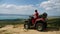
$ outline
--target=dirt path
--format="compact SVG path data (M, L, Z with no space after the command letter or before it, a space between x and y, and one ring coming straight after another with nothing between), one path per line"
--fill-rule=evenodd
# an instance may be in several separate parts
M53 31L41 32L38 31L33 29L27 30L23 29L23 25L14 26L16 27L14 29L13 25L8 25L2 28L0 28L0 34L60 34L60 31Z

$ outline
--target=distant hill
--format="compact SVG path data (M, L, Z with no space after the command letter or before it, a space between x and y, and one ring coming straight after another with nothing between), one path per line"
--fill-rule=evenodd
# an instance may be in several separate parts
M11 20L12 18L12 20L17 19L25 19L29 18L30 15L26 15L18 14L0 14L0 20L9 19ZM48 18L60 18L60 16L48 16Z
M0 14L0 16L28 16L30 15L26 15L18 14Z
M29 15L25 15L17 14L0 14L0 20L5 19L26 19L30 16Z

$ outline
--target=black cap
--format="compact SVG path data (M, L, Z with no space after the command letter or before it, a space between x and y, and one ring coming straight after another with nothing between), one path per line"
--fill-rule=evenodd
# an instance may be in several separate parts
M37 12L37 10L34 11Z

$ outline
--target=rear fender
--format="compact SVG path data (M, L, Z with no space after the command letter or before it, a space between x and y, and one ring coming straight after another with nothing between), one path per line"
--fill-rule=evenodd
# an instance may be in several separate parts
M42 22L46 21L42 18L39 18L38 20L37 18L35 22L40 21L44 21Z
M42 20L36 21L35 25L36 24L39 23L43 23L43 21Z
M43 23L43 21L41 20L37 21L36 20L35 26L36 28L36 24L39 23Z

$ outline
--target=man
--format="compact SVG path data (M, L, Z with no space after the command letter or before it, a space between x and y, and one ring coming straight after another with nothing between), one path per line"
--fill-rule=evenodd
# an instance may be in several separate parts
M35 14L33 15L35 19L37 19L39 15L38 11L36 10L35 9Z
M37 10L35 10L35 13L33 15L34 18L32 20L32 24L36 23L35 22L35 20L39 18L39 16L38 18L39 14Z

